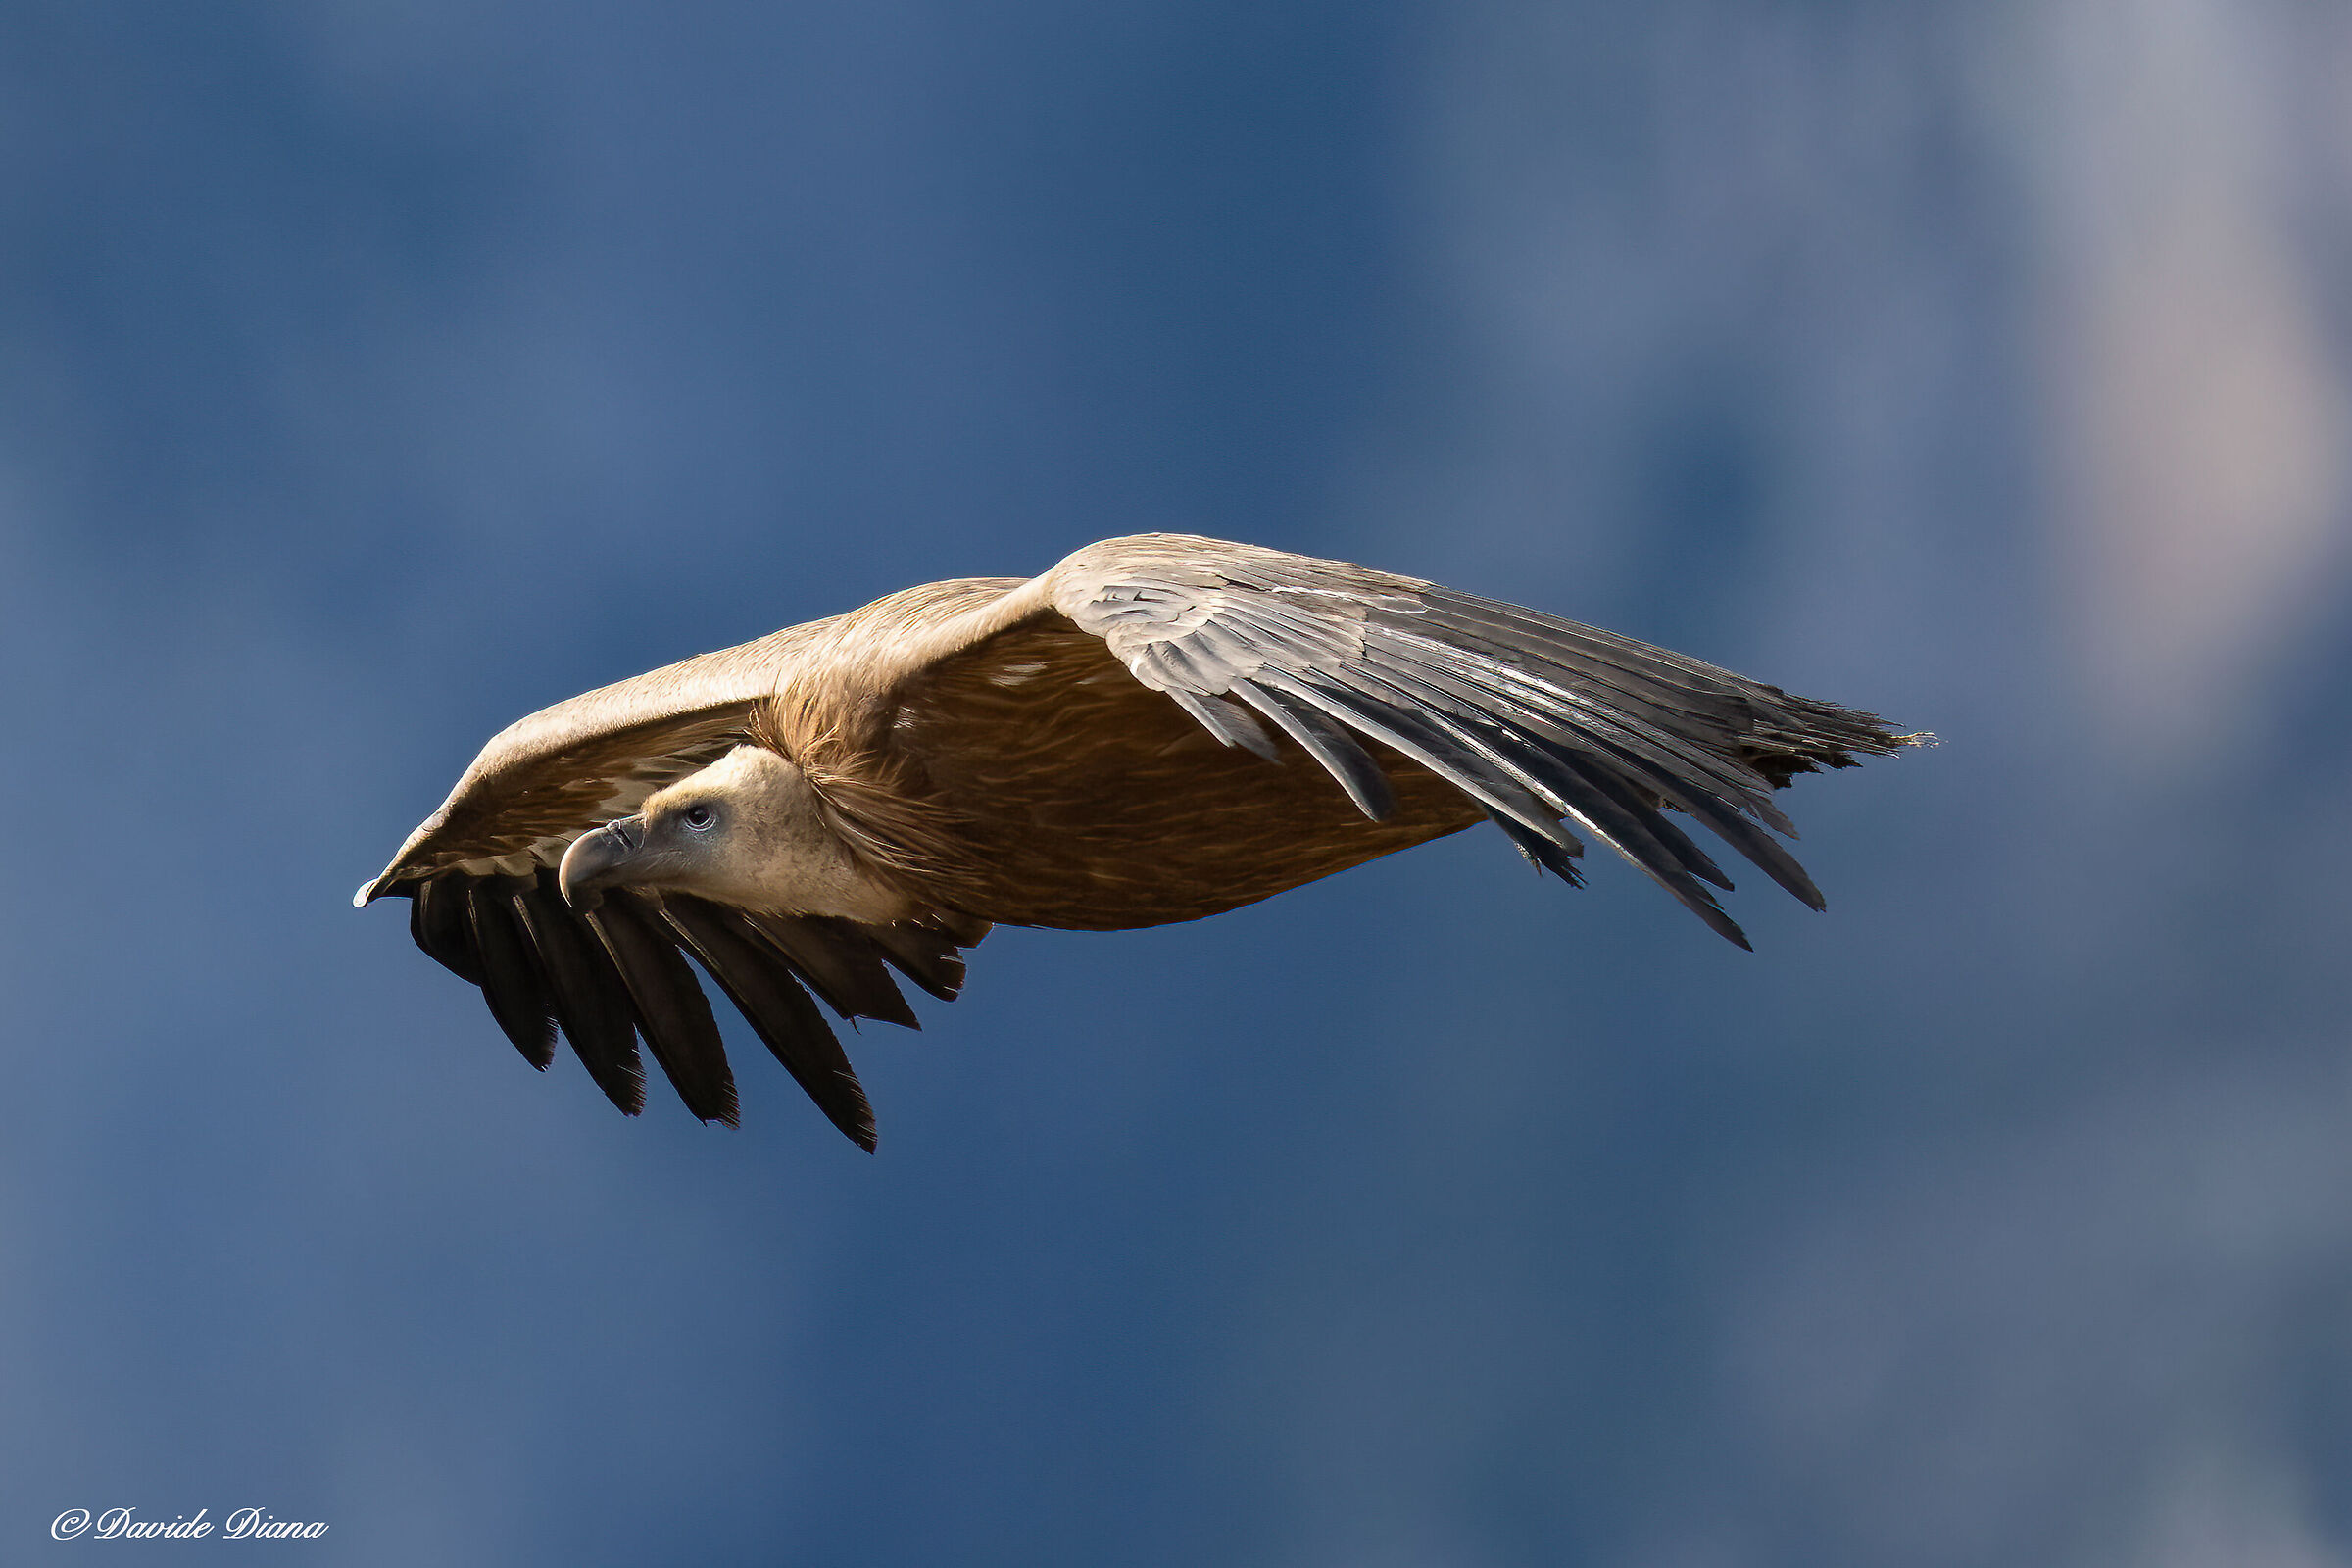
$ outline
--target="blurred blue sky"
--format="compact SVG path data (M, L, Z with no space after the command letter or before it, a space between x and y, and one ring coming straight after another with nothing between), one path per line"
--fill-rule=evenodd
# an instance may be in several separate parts
M2283 0L1821 3L1086 4L5 3L0 30L0 678L19 765L0 905L0 1559L45 1562L60 1510L261 1507L333 1528L273 1551L330 1564L1232 1564L1351 1568L2352 1565L2352 1083L2340 888L2352 860L2346 430L2352 321L2352 9ZM1176 527L1368 562L1601 623L1945 736L1944 746L1792 791L1827 916L1750 885L1733 903L1760 951L1738 954L1614 862L1580 893L1538 881L1485 829L1200 925L1114 935L996 932L961 1002L851 1041L882 1123L868 1159L742 1050L743 1131L702 1128L665 1097L624 1122L571 1064L535 1076L387 911L345 903L496 727L580 689L939 576L1033 571L1097 536Z

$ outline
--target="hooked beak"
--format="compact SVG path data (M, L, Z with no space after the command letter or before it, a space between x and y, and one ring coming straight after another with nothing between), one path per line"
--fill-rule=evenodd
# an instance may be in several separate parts
M565 852L559 869L559 888L565 902L574 908L592 909L601 902L601 890L624 880L629 863L643 845L645 824L642 815L615 819L574 841Z

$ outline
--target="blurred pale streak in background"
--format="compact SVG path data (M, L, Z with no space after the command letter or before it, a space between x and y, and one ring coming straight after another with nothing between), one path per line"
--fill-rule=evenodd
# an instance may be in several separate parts
M2327 304L2342 287L2340 248L2324 244L2315 195L2342 177L2347 22L2340 8L2185 0L2068 0L2018 11L2016 46L2037 58L2038 88L2022 137L2046 233L2039 330L2047 362L2059 548L2079 618L2090 708L2150 764L2192 765L2210 748L2256 739L2251 685L2299 643L2345 569L2347 410L2343 336Z

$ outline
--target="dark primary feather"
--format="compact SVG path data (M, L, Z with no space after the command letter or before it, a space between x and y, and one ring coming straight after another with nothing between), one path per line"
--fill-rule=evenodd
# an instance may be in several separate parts
M608 953L560 896L553 871L543 869L535 881L514 894L515 906L536 953L560 1027L593 1081L623 1114L636 1115L644 1108L644 1074L635 1035L635 1012L626 986Z
M777 1058L837 1128L870 1152L877 1146L874 1119L866 1096L838 1041L781 955L738 911L690 896L672 893L662 899L663 913Z
M638 895L614 889L585 917L613 960L633 1002L639 1031L689 1110L703 1120L738 1124L737 1095L718 1028L700 985L663 925Z
M453 879L435 879L414 883L410 931L417 948L462 979L478 987L484 983L484 972L474 947L467 891L464 882Z
M714 1020L679 947L694 952L824 1113L854 1139L872 1148L872 1115L840 1044L800 986L807 985L844 1017L865 1017L920 1028L891 973L900 964L936 995L952 998L963 975L954 942L935 929L888 931L839 920L749 915L693 901L657 918L651 904L626 894L610 901L618 910L602 931L562 900L553 868L541 867L534 877L447 873L395 888L413 899L411 928L420 950L481 989L495 1020L534 1067L548 1067L558 1027L601 1091L625 1114L641 1113L646 1097L640 1031L690 1109L705 1120L730 1120L735 1093ZM984 923L964 932L975 942Z
M553 1060L555 1026L552 1004L511 902L513 893L523 884L516 878L494 877L477 880L468 890L473 942L483 972L482 988L494 1018L524 1057L536 1068L545 1070Z
M481 987L494 1018L535 1068L550 1065L558 1026L600 1090L625 1114L639 1114L646 1099L640 1031L690 1109L706 1120L731 1120L735 1093L716 1023L680 948L695 955L830 1120L862 1146L873 1148L873 1115L845 1053L802 986L812 988L843 1017L866 1017L920 1028L891 973L902 962L933 994L952 998L963 974L953 941L928 927L892 931L837 920L750 915L676 894L656 906L632 894L609 899L602 930L563 901L552 868L533 877L447 874L401 888L413 898L412 928L421 950Z

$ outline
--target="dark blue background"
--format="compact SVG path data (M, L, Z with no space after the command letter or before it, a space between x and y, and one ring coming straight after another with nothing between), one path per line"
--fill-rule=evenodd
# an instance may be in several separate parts
M264 1548L318 1563L1453 1565L2316 1564L2352 1562L2352 1066L2346 1055L2345 440L2350 24L2339 9L2100 0L2047 8L1765 3L551 5L12 3L0 7L0 666L12 788L0 857L0 1558L222 1549L46 1540L68 1507L327 1520L322 1541ZM1944 736L1944 746L1793 791L1826 917L1745 878L1740 955L1613 861L1570 894L1481 830L1201 925L1107 936L998 931L960 1003L853 1041L884 1136L868 1159L743 1050L744 1130L701 1128L665 1096L625 1123L568 1061L538 1078L386 910L345 906L493 729L574 691L939 576L1034 571L1097 536L1176 527L1367 562L1606 624Z

